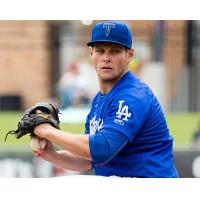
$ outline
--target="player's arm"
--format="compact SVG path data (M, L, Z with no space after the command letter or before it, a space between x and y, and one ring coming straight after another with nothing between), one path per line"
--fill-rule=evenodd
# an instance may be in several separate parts
M42 138L44 138L62 147L73 154L81 158L88 160L92 160L90 153L89 142L89 136L87 135L78 134L74 134L62 131L55 128L48 124L41 124L34 129L34 133L38 136Z
M75 171L86 171L91 169L92 168L91 161L86 160L82 158L76 156L65 150L54 151L50 151L46 149L42 150L38 150L37 152L34 152L34 156L38 156L63 168Z
M75 171L86 171L91 169L92 167L91 161L87 160L84 159L76 156L65 150L59 150L61 151L57 151L57 155L58 159L57 159L55 164L56 164L64 168Z
M91 135L74 134L66 132L53 128L51 125L47 124L43 124L38 126L34 129L34 133L40 137L45 138L50 141L62 147L68 151L72 154L77 156L78 157L86 160L90 162L93 161L95 165L96 164L100 163L104 163L108 161L112 158L128 143L128 139L119 133L118 133L111 131L101 131L97 134Z

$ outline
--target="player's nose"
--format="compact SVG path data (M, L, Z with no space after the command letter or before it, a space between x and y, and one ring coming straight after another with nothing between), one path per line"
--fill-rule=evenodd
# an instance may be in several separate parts
M109 55L110 54L105 52L102 58L104 62L110 62L111 60L111 56Z

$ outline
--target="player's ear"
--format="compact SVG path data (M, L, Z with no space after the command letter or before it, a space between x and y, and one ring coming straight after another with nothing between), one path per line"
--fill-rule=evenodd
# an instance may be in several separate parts
M128 50L128 63L131 61L134 55L134 49L132 48Z
M89 47L89 52L92 57L93 51L93 47Z

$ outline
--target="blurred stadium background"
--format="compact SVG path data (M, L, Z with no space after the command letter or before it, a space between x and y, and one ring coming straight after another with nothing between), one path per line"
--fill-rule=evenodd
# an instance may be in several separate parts
M0 177L49 177L60 176L77 173L59 168L49 163L33 157L28 146L29 136L25 136L20 141L11 136L4 142L5 135L11 129L16 129L17 124L24 110L35 103L41 101L48 101L56 103L61 108L61 128L76 133L83 133L85 118L89 109L92 97L98 89L97 79L91 64L86 44L89 38L91 26L97 21L62 20L58 21L51 20L47 21L13 20L5 21L1 20L0 23ZM130 69L143 80L150 85L160 101L166 115L169 128L174 140L175 162L181 177L200 177L200 79L200 21L188 21L184 20L174 21L133 21L129 20L125 22L129 25L133 32L133 45L135 49L135 56L130 65Z

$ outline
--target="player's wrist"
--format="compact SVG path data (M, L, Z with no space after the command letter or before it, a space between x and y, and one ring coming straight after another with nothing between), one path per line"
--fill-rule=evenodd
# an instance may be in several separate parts
M60 130L57 129L51 126L48 130L47 132L46 130L45 137L45 138L53 142L54 142L54 140L57 136L58 135L59 135Z

